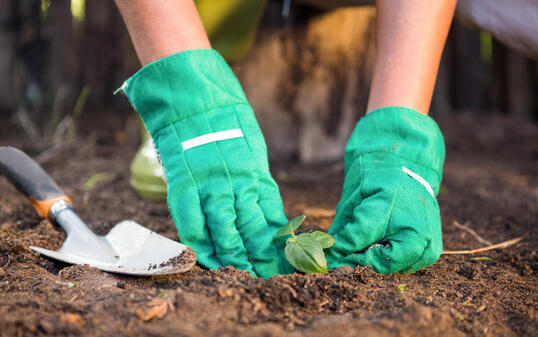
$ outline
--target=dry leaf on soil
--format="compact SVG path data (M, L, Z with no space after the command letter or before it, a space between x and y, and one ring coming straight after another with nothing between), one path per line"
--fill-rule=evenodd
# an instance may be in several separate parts
M174 303L175 297L174 295L164 298L155 298L148 302L147 305L149 308L145 309L139 308L135 311L139 319L145 322L152 320L154 318L162 319L169 311L174 311L175 309Z

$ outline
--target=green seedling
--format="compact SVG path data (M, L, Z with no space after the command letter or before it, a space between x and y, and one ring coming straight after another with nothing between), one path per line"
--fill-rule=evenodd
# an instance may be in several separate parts
M115 177L112 173L104 172L100 172L91 176L85 184L85 189L89 191L90 190L94 188L96 184L102 181L109 180L110 180Z
M286 259L295 269L305 273L327 273L327 263L323 249L333 246L335 242L335 238L329 234L321 231L317 231L306 233L302 233L297 235L294 233L302 224L307 216L303 215L293 219L277 232L277 236L281 236L292 235L286 240L285 255Z
M406 292L408 291L407 284L401 283L396 286L396 292L400 293L401 292Z

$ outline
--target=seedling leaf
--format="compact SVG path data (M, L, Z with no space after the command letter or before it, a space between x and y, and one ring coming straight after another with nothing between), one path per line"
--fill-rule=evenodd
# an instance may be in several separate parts
M308 254L312 256L316 263L326 272L327 268L327 264L323 250L319 242L308 233L304 233L297 236L296 240L302 248L306 250Z
M327 233L320 231L315 231L309 234L313 237L313 238L317 240L323 249L329 248L334 245L335 241L335 238L331 235Z
M285 249L285 256L288 262L297 270L302 271L306 273L307 271L303 270L303 266L307 265L312 263L312 259L297 242L295 239L290 238L287 242Z
M277 236L284 236L293 234L293 233L302 223L305 219L306 217L307 216L303 215L298 217L293 218L290 222L283 227L277 232Z
M335 243L335 238L328 234L320 231L316 231L311 233L303 233L296 236L294 232L302 224L307 216L303 215L293 219L277 232L277 236L281 236L292 235L286 241L285 254L287 261L297 270L307 273L327 273L327 262L324 254L323 249L331 247Z
M285 250L285 254L286 258L295 269L307 273L327 273L327 263L322 249L318 241L308 234L304 233L299 235L296 239L288 240Z
M308 255L312 258L313 262L310 266L304 266L303 270L304 269L311 273L327 273L327 262L324 254L323 249L318 241L308 233L304 233L297 236L296 240L299 245L305 250Z

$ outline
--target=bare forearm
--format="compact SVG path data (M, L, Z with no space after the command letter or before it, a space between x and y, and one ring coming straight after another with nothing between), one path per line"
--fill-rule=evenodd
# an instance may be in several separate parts
M376 41L376 57L367 112L386 106L405 106L427 114L429 109L441 56L455 8L456 0L404 0L377 0Z
M144 65L173 54L192 49L211 48L210 44L192 0L161 0L157 1L139 0L115 0L128 30L140 61Z

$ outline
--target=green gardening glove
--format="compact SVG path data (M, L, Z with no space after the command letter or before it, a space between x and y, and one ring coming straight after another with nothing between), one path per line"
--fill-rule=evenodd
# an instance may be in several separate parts
M239 83L224 59L213 49L187 51L164 58L146 66L125 82L122 88L134 107L140 114L153 139L162 162L168 187L168 206L182 242L192 248L196 253L200 264L212 269L230 265L264 278L274 275L294 271L283 256L285 239L275 238L276 232L287 222L278 188L269 171L266 145L252 110Z
M439 190L445 153L444 142L440 131L433 119L412 109L395 107L389 107L373 111L360 120L346 145L345 162L345 178L342 197L337 207L337 214L329 231L336 239L335 245L328 252L327 257L329 268L344 266L369 265L379 273L412 272L430 265L438 259L442 251L442 237L439 207L435 197Z

